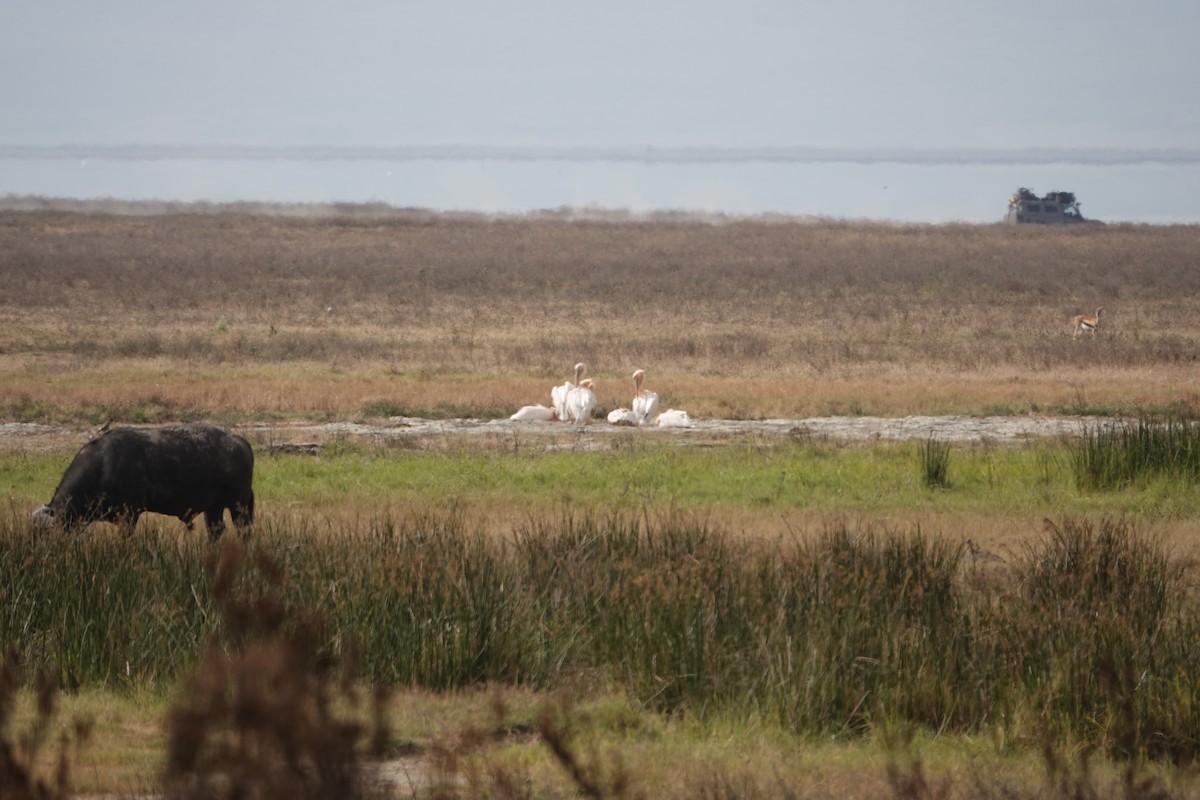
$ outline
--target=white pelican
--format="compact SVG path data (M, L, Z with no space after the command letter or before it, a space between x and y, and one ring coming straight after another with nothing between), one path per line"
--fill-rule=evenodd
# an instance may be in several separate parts
M635 390L631 408L637 420L636 425L649 425L655 418L658 412L659 400L657 393L642 388L645 376L644 370L638 368L632 375Z
M584 379L568 393L565 404L566 408L565 420L574 422L585 423L592 417L596 404L596 397L592 388L593 382L589 379Z
M557 411L553 408L548 408L540 404L524 406L511 416L509 420L522 421L551 421L557 419Z
M656 422L657 426L662 427L681 427L690 428L696 425L690 418L687 412L683 410L673 409L669 409L658 415Z
M638 426L638 416L630 409L622 407L613 410L608 414L607 419L610 424L620 426Z
M586 371L586 366L582 362L576 364L574 368L575 381L568 380L564 384L555 386L551 390L552 405L556 413L556 418L562 420L567 419L566 406L566 400L569 393L578 386Z

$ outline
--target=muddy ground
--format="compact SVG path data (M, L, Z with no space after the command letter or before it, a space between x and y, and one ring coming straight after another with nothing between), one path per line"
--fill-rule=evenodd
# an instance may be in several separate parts
M545 449L604 449L626 443L634 437L677 444L705 446L781 438L858 442L937 439L954 442L1014 443L1048 437L1075 435L1110 421L1089 417L1037 416L913 416L894 418L856 416L795 419L742 420L700 419L690 428L634 428L613 426L599 420L583 426L557 422L516 422L508 420L449 419L442 420L396 417L371 423L351 422L252 424L235 428L260 448L313 453L329 443L339 441L378 443L417 448L459 445L530 447ZM86 440L92 431L33 423L0 423L0 449L59 449Z

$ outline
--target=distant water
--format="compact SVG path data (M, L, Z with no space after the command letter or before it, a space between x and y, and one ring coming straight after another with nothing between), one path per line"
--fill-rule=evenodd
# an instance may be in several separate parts
M172 153L149 156L110 151L40 150L31 156L20 148L0 148L0 194L54 198L277 203L381 202L392 206L502 213L594 208L645 212L670 210L753 216L773 214L912 222L995 222L1005 214L1008 196L1020 186L1042 193L1057 189L1075 192L1085 216L1112 222L1200 224L1200 159L1194 154L1154 159L1097 158L1088 163L1067 163L1050 158L1013 156L985 159L826 157L752 157L706 158L695 156L632 158L622 153L527 155L441 151L429 156L411 152L355 152L351 158L324 151L311 158L301 153Z

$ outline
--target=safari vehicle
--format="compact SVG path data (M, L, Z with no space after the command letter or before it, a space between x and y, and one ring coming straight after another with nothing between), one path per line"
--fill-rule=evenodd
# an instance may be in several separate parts
M1032 190L1021 187L1010 198L1008 210L1004 220L1006 223L1059 224L1093 223L1100 224L1097 220L1085 219L1079 209L1080 204L1072 192L1060 191L1052 191L1039 198Z

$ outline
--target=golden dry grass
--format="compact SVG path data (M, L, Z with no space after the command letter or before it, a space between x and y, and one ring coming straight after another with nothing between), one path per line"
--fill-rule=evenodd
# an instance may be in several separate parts
M898 226L825 222L445 217L415 212L350 211L338 216L308 219L220 212L130 216L56 212L0 212L0 268L6 324L0 334L0 408L31 402L93 407L150 404L236 415L257 411L349 415L378 404L421 409L442 405L498 415L525 403L548 401L548 387L567 378L572 364L582 359L598 382L601 408L625 403L633 368L646 368L649 387L698 416L747 417L1105 409L1198 404L1194 373L1200 327L1193 300L1200 288L1200 227L1112 226L1087 230L989 226ZM1104 325L1096 339L1072 340L1069 318L1105 304Z
M576 723L587 731L581 744L587 758L609 769L620 768L628 775L634 789L664 797L710 796L723 787L728 796L840 798L854 800L889 796L888 765L910 766L902 747L893 753L876 741L807 741L781 731L769 720L698 722L657 717L615 697L598 697L575 707ZM494 686L448 694L411 690L396 693L386 703L393 726L393 752L377 768L399 797L413 797L439 783L459 788L460 796L491 796L491 783L507 773L544 791L569 796L574 785L533 732L538 714L557 698L512 687ZM156 792L165 758L165 703L162 697L91 690L61 695L50 738L69 733L76 721L90 721L93 730L84 745L73 752L72 786L77 795L139 796ZM1039 758L1031 752L999 755L991 738L948 738L918 742L924 777L953 797L995 796L1005 788L1015 796L1036 796L1047 781ZM32 695L21 693L11 722L16 731L28 730L34 721ZM1119 768L1101 759L1093 759L1092 770L1101 785L1119 785ZM58 749L52 746L38 755L38 774L52 776Z

